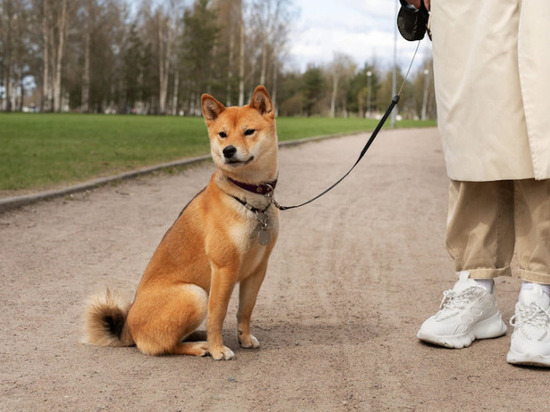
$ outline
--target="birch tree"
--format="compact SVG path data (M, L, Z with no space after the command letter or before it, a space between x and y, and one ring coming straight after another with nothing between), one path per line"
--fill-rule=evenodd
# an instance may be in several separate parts
M179 28L182 17L178 6L179 2L175 0L170 0L167 4L161 3L156 8L153 15L153 26L155 31L156 39L157 59L159 83L159 114L166 114L167 110L167 102L169 81L175 59L175 42L178 36Z
M40 21L41 21L41 33L42 42L41 46L42 50L42 93L40 107L41 111L50 112L52 107L51 104L53 95L52 94L50 66L50 53L53 34L53 28L51 24L50 0L42 0L41 8L42 14Z
M341 53L336 53L332 61L329 66L328 72L331 79L331 84L332 88L330 104L330 116L335 118L336 111L336 107L340 83L346 78L351 77L355 72L356 66L351 57Z
M13 27L17 18L14 1L10 0L3 0L1 4L0 17L0 30L2 50L2 80L5 90L5 100L3 103L3 110L8 112L12 111L12 95L13 53L14 46L13 37Z
M61 81L62 77L62 68L63 56L65 49L65 41L67 36L68 26L67 0L60 0L58 6L56 24L57 34L55 52L54 82L53 87L54 111L57 112L61 111L62 95Z
M168 80L170 65L171 51L173 45L174 33L174 26L171 17L164 14L161 8L159 7L155 14L157 33L158 59L159 75L159 108L160 114L166 114L166 102L168 86Z
M288 27L292 20L294 11L291 0L251 0L249 22L251 35L250 37L255 39L256 59L260 61L259 78L259 83L265 85L271 85L272 94L277 94L275 89L277 76L273 71L278 70L278 56L284 51L288 38ZM268 81L270 70L273 75L271 77L273 84Z
M94 6L94 0L85 0L85 13L84 44L84 63L82 79L81 102L81 112L85 113L89 112L90 94L90 67L91 63L90 61L92 34L95 19Z
M5 98L2 104L2 109L6 111L21 110L24 103L25 92L24 79L30 73L34 50L31 46L30 33L30 21L32 13L32 4L30 0L0 0L0 84L4 85Z
M233 99L239 79L239 70L241 58L244 60L244 46L241 41L241 31L243 27L242 14L242 0L216 0L213 4L213 9L217 11L218 24L220 28L220 48L226 53L221 53L219 64L226 68L224 81L225 85L225 104L229 106L233 105Z
M239 90L238 105L241 106L244 104L245 82L245 57L246 37L246 33L244 20L242 2L241 7L239 13Z

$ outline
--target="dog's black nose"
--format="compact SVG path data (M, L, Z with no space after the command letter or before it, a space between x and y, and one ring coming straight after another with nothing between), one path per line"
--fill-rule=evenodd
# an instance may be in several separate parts
M234 146L228 146L223 149L223 153L224 157L228 159L233 157L236 154L237 150Z

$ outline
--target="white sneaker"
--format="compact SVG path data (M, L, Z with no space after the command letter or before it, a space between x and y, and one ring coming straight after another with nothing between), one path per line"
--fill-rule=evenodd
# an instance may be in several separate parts
M498 310L494 293L490 293L484 288L478 285L475 280L469 278L469 271L462 271L457 282L453 288L444 292L444 297L441 303L440 310L433 316L427 319L422 325L417 335L420 340L450 348L461 348L469 346L476 339L494 338L504 335L507 329Z
M507 355L507 362L514 364L519 364L550 367L550 298L542 289L540 285L533 283L531 290L521 291L518 303L516 305L515 314L510 320L510 324L515 327L511 339L511 345L510 350Z

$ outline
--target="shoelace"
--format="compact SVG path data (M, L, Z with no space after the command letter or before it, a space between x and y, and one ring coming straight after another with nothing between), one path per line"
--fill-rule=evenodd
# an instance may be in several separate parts
M450 309L451 310L457 310L464 309L469 302L471 297L475 293L476 289L475 287L471 287L462 291L462 292L458 294L452 289L443 292L443 298L440 304L440 310Z
M510 325L520 327L524 325L530 325L534 326L538 328L550 327L550 312L542 308L537 304L533 302L530 306L527 307L522 305L518 308L518 313L511 317L510 321Z

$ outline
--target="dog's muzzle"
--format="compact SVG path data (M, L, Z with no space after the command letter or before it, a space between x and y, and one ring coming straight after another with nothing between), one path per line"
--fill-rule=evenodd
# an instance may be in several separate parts
M251 162L254 158L254 156L251 156L247 159L242 159L237 156L237 148L231 145L226 147L222 150L224 161L227 164L233 166L245 165Z

